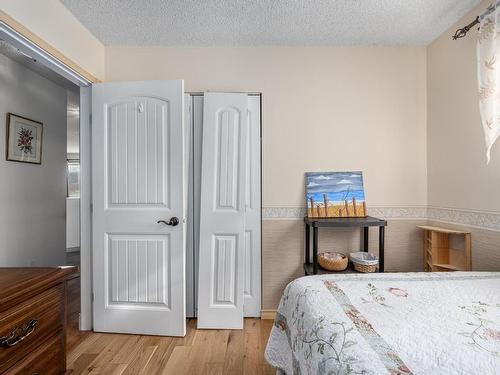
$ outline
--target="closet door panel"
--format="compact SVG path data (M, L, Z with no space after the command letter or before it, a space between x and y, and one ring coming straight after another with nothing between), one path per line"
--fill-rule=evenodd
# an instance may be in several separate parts
M200 212L201 190L201 174L202 152L203 120L203 106L204 100L203 96L199 95L193 97L193 158L194 162L193 185L193 220L194 228L193 232L194 254L194 272L195 276L194 291L194 306L195 316L197 316L198 302L198 288L199 260Z
M185 108L185 118L184 129L185 149L184 166L185 186L187 186L187 201L186 216L187 220L186 227L186 317L189 318L195 317L195 296L194 291L195 285L194 262L194 228L193 187L194 189L193 172L194 165L193 158L193 114L193 99L191 95L185 94L184 98Z
M202 155L199 250L198 328L243 329L243 317L245 262L245 249L246 159L248 116L247 95L230 93L206 93L204 97Z
M261 311L261 186L260 163L260 150L261 100L260 95L248 95L248 110L247 114L248 118L246 159L245 200L245 271L244 294L244 317L260 317Z

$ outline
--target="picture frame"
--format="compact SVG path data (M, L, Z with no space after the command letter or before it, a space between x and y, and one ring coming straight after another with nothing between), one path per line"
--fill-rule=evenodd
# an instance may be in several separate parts
M6 160L11 161L34 164L41 164L42 158L43 128L43 123L35 120L11 113L7 113L7 119L6 150Z
M363 175L361 171L344 171L342 172L306 172L306 198L307 216L311 218L335 218L366 217L367 213L364 190Z

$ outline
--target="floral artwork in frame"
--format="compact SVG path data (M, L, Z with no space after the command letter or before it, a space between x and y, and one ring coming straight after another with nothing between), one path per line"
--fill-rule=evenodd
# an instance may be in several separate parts
M10 161L14 161L37 164L41 164L43 125L41 122L36 121L17 115L8 112L7 121L7 152L6 159Z
M310 172L306 173L306 204L308 217L321 218L360 217L367 217L362 172L358 171L353 172Z

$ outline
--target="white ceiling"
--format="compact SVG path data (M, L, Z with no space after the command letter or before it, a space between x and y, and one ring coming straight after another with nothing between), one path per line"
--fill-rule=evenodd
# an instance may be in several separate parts
M105 45L154 45L177 46L185 45L208 46L302 45L427 45L482 0L243 0L60 0Z

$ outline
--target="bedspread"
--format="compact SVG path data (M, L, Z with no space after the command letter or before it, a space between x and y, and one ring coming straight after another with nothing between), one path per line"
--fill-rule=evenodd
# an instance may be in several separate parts
M465 374L500 374L500 273L480 272L457 272L449 273L355 274L311 276L298 279L290 283L284 291L266 349L265 356L269 363L287 374Z

